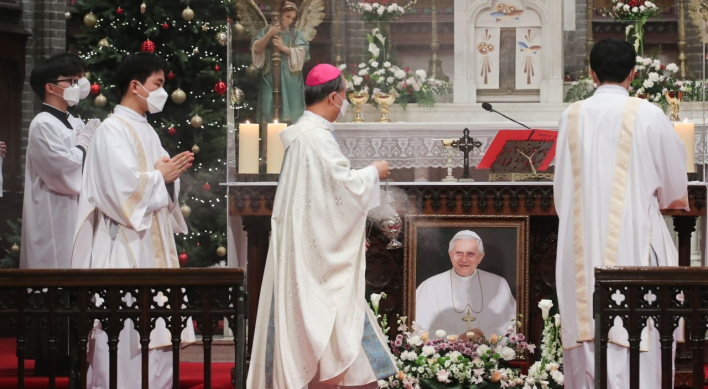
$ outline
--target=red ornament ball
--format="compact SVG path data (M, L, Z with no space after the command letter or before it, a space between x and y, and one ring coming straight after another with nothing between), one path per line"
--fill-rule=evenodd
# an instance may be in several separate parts
M94 95L98 95L100 93L100 89L101 89L99 84L95 83L91 85L90 89L90 93Z
M171 71L167 74L167 78L169 81L173 81L175 78L175 74Z
M169 25L166 21L165 23L163 23L162 27L165 31L166 30L169 28Z
M204 191L208 191L206 192L210 191L211 187L209 183L206 183L203 187Z
M224 95L227 91L227 87L225 82L221 81L217 82L214 87L214 92L218 94L219 95Z
M118 15L122 15L123 13L123 9L120 7L119 6L116 10L116 14Z
M142 52L146 52L153 53L155 50L155 43L148 39L146 41L142 43L141 50Z
M220 70L220 69L219 65L215 65L214 67L214 71L217 72L221 71Z
M188 255L183 250L182 254L181 252L178 257L179 259L180 266L183 267L185 266L188 260Z
M175 128L174 127L170 127L168 130L168 134L171 136L174 136L176 133L177 132Z

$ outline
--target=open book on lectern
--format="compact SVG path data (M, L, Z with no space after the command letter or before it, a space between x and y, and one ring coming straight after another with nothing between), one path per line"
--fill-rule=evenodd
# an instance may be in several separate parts
M553 130L532 129L530 130L500 130L495 137L479 165L476 169L491 169L496 173L530 173L535 174L539 171L547 170L554 158L557 135L557 131Z

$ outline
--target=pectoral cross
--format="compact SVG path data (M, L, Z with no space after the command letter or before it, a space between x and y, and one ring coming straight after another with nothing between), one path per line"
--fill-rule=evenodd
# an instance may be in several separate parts
M467 323L467 330L468 332L472 331L472 330L471 326L472 322L476 321L476 318L471 316L470 311L470 309L468 308L466 316L461 319Z

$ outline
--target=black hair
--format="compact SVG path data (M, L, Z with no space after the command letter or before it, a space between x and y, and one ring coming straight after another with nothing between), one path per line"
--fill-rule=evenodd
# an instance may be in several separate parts
M637 55L633 46L626 41L615 38L607 38L595 44L590 53L590 67L595 73L600 83L622 83L629 75L636 64L636 59Z
M324 100L333 92L338 92L346 87L346 83L341 75L336 78L323 84L315 86L309 87L311 86L305 86L305 100L306 106L311 106Z
M76 67L73 62L66 58L54 56L41 62L34 67L30 76L30 85L35 94L43 101L45 100L45 87L47 83L55 84L59 78L66 77L74 77L76 74Z
M67 59L73 63L77 70L76 75L87 72L88 70L88 65L86 61L82 58L74 53L66 52L66 53L57 54L53 58Z
M117 69L117 85L123 97L128 90L131 81L136 80L142 84L153 74L159 71L164 71L168 68L165 60L157 54L145 52L130 54L123 58Z

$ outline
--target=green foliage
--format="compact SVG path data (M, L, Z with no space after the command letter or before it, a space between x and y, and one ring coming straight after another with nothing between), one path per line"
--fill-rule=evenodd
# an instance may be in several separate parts
M96 27L83 27L83 33L77 37L80 54L89 62L90 82L99 84L108 102L104 107L96 107L93 95L80 103L79 110L83 118L105 118L120 101L120 94L116 85L115 70L124 55L141 51L142 44L149 38L155 45L155 52L168 61L168 71L174 73L174 80L166 76L165 90L170 94L178 88L183 90L187 97L183 104L176 104L169 98L162 113L148 116L150 123L161 138L162 146L172 155L191 149L196 144L200 150L196 155L193 167L181 177L180 201L193 209L188 221L189 235L176 235L177 252L186 252L189 257L188 266L209 266L221 260L216 254L217 247L226 245L226 190L218 184L226 178L226 97L213 92L218 81L227 81L227 48L218 41L217 33L227 31L226 18L234 15L235 0L189 2L188 0L145 0L145 12L141 13L140 1L118 2L99 0L79 0L75 6L82 15L92 12L99 18ZM189 119L198 114L203 120L202 128L193 128ZM189 22L182 17L182 12L189 4L195 17ZM245 73L244 59L240 59L233 65L237 73ZM106 37L111 46L103 47L97 43ZM176 128L176 134L172 136L167 133L170 127ZM250 115L252 111L248 105L244 110ZM209 191L203 189L207 183L212 187ZM123 9L120 15L116 11L118 5Z
M11 231L4 234L2 238L3 248L6 253L6 256L0 260L0 269L14 269L19 268L19 262L20 252L13 253L10 248L15 244L19 246L21 242L21 226L22 220L18 219L15 221L7 220L7 224L11 227Z
M584 77L579 80L573 83L572 87L568 91L564 99L565 102L573 102L587 99L593 95L596 88L591 78L587 77Z

